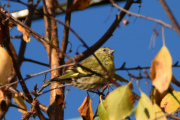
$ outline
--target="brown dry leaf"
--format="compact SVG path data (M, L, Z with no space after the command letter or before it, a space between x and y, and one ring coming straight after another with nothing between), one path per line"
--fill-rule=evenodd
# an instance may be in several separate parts
M70 12L77 10L83 10L87 8L88 6L89 8L89 5L91 1L92 0L76 0L72 3L74 4L66 10L67 13Z
M21 25L17 24L17 30L18 30L23 33L23 38L25 42L30 42L30 37L27 31L26 32L26 28L25 30Z
M172 59L169 51L165 45L164 45L153 60L152 61L150 71L150 77L152 81L153 84L156 88L161 93L167 90L171 81L172 75Z
M9 83L8 78L11 77L13 70L13 64L12 59L6 50L2 47L0 47L0 84L3 85Z
M91 104L91 100L89 96L86 96L86 97L83 102L82 104L78 109L79 112L83 119L88 120L93 120L93 112Z

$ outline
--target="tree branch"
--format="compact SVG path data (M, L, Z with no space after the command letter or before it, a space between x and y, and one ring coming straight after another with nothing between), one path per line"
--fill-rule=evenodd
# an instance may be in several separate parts
M22 65L23 60L26 48L27 43L23 40L23 37L21 37L21 43L18 55L17 64L19 67ZM32 17L34 12L33 5L33 0L28 0L28 9L29 13L27 17L26 24L29 28L30 27L32 22Z
M180 37L180 25L179 27L178 23L172 13L165 1L166 0L159 0L160 3L164 9L170 20L173 25L173 26Z
M164 27L173 28L172 26L160 20L149 17L138 14L134 13L122 8L116 4L113 0L110 0L112 4L112 5L121 10L131 15L142 18L152 21L156 22L164 26Z
M70 59L65 62L66 63L70 63L74 61L72 60L80 61L84 60L86 58L92 54L93 51L94 52L104 44L112 35L115 30L118 26L121 21L126 14L126 12L122 11L120 11L122 12L118 14L118 15L110 27L102 37L92 46L87 50L82 53L78 55L73 58ZM128 0L124 7L124 9L128 10L131 6L133 2L133 0ZM90 50L91 52L89 52Z
M60 61L60 65L62 65L64 62L64 55L61 53L66 53L66 51L68 43L69 32L69 28L66 26L70 26L71 14L72 13L66 13L65 20L66 27L65 25L64 27L63 38L62 39L61 48L60 48L62 52L59 54ZM72 0L68 0L68 3L67 8L68 8L72 5L73 1Z
M51 45L47 44L46 43L45 47L48 54L50 66L51 69L55 68L59 66L59 49L58 50L52 47L52 45L57 47L55 48L59 48L59 43L58 39L57 28L56 20L53 19L56 19L55 14L55 5L54 0L43 0L43 6L44 14L46 14L44 17L45 27L45 31L46 37L47 37L50 44ZM53 120L63 120L64 118L64 111L62 106L59 102L58 103L59 99L64 99L64 90L63 88L57 89L53 89L55 88L61 84L57 82L58 83L55 83L51 84L50 88L55 90L53 90L51 91L50 96L50 105L48 108L48 114L50 119ZM59 70L53 70L55 71L51 71L51 78L54 78L60 75L60 74ZM61 53L63 53L62 51Z

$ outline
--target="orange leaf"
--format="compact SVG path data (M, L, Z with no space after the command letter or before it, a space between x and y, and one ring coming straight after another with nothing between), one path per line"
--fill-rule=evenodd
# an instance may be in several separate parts
M78 109L79 112L83 119L88 120L93 120L93 112L91 104L91 100L89 96L87 96L84 100L82 104Z
M156 88L161 93L167 90L171 81L172 75L172 59L169 51L166 46L163 46L156 56L152 61L150 71L150 77L152 81L153 84Z
M87 8L88 6L89 8L89 2L90 4L91 0L76 0L72 3L74 4L65 11L67 12L71 12L77 10L83 10Z
M17 24L17 30L18 30L23 33L23 38L25 42L30 42L30 37L27 31L26 32L26 28L25 30L21 25Z

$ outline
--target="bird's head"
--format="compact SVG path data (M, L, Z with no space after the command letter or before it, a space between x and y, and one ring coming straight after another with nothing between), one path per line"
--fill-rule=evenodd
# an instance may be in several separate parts
M104 47L99 49L95 52L95 54L98 58L103 59L109 58L110 57L113 61L113 53L116 51L111 49L112 48L106 47Z

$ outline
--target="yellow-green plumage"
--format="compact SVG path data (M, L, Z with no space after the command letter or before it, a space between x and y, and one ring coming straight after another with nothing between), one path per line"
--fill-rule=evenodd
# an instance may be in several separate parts
M108 80L101 77L96 74L94 74L80 67L74 66L74 67L68 70L62 75L46 82L46 83L50 83L55 81L58 82L67 83L71 83L76 87L83 90L89 90L87 91L99 89L100 88L107 83L108 83ZM108 74L112 79L115 73L115 70L113 58L113 52L115 51L107 47L102 47L104 48L101 48L95 52L96 57L99 59L102 64L106 69ZM102 67L94 56L91 56L80 63L81 65L85 67L102 75L105 75L105 72Z

